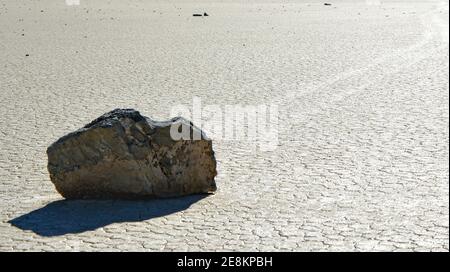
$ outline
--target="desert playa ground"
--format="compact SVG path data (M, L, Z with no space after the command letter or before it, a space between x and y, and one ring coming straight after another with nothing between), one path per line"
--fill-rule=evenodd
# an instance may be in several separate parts
M449 251L449 74L448 1L329 1L332 5L326 7L322 1L158 1L81 0L79 5L67 5L65 0L0 1L0 251L107 250L246 250L309 251L314 250ZM46 147L57 139L113 108L134 108L159 121L170 117L170 108L176 104L192 105L195 96L204 104L229 105L278 105L278 148L266 152L239 140L214 142L218 167L217 194L153 201L63 201L48 177ZM193 13L207 12L209 17L192 17Z

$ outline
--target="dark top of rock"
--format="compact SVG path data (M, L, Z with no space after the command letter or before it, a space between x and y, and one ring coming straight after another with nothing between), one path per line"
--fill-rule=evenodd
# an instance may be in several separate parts
M118 108L102 115L84 126L83 127L60 138L48 147L47 152L58 145L62 143L68 139L80 134L89 129L97 127L105 127L103 128L112 127L116 122L120 122L121 119L127 118L132 120L137 123L140 122L146 122L150 125L151 129L165 128L169 127L173 124L178 123L182 123L191 127L191 136L194 130L201 135L201 139L210 140L203 131L188 120L182 117L175 117L167 121L156 121L142 115L141 115L139 111L132 109L120 109Z
M106 127L111 126L111 122L115 120L118 120L122 118L127 118L131 119L136 122L145 121L145 117L142 116L139 111L137 111L133 109L120 109L118 108L104 114L83 127L84 128L97 127L95 126Z

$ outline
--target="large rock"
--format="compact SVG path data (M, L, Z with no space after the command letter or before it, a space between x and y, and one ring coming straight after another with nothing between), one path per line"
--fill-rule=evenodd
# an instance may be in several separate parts
M142 198L165 197L179 196L198 193L209 193L216 190L214 178L216 174L216 163L211 140L201 131L190 122L180 117L164 122L157 122L143 116L137 111L130 109L117 109L103 115L82 128L59 139L47 148L48 162L48 168L51 180L60 194L69 199ZM171 136L171 129L172 125L180 131L184 125L190 135L200 135L200 140L191 140L194 138L174 140Z

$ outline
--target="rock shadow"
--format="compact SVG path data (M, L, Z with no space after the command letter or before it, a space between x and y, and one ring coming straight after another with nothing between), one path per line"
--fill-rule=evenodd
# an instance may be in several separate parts
M193 195L185 197L175 198L133 201L119 200L61 200L50 203L43 207L8 221L14 226L23 230L30 230L39 235L48 237L57 236L73 233L79 233L97 229L113 223L128 222L136 222L164 216L178 212L187 209L194 203L206 197L208 195Z

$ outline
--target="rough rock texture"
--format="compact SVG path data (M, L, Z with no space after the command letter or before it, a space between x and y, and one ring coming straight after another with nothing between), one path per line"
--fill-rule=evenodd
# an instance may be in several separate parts
M48 168L51 179L59 193L66 198L72 199L83 198L138 198L169 197L200 193L209 193L216 190L214 178L216 174L216 163L211 140L201 131L190 122L180 117L172 119L166 122L157 122L143 116L137 111L130 109L117 109L103 115L82 128L59 139L47 148L48 162ZM201 140L172 140L170 133L171 125L185 126L191 134L196 133L201 136Z

